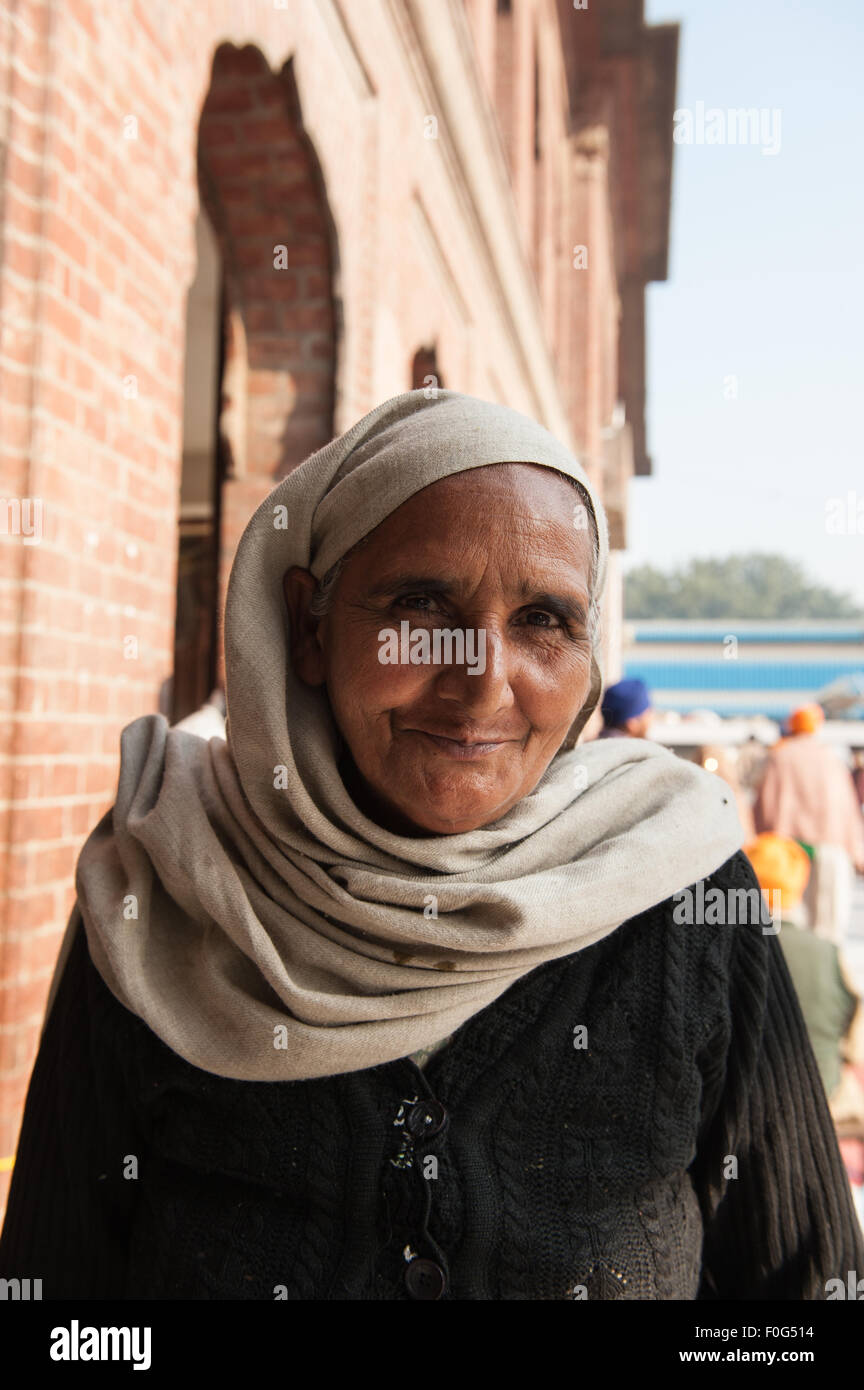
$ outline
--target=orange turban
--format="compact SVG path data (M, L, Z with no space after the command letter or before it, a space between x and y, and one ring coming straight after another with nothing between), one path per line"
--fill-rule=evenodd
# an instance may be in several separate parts
M808 854L796 840L765 831L743 846L744 852L750 860L761 888L767 892L779 890L782 908L792 908L798 905L802 897L810 875L810 860Z
M816 732L824 722L825 717L821 706L815 703L811 703L800 707L793 711L788 720L788 726L789 732L795 734Z

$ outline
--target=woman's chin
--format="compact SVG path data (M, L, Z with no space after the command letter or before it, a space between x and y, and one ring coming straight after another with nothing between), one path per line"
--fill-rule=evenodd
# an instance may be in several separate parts
M377 823L400 834L424 836L467 833L499 819L525 792L524 767L500 765L500 754L494 755L500 766L492 767L492 759L455 760L434 755L421 758L391 758L361 772L348 760L342 768L347 785L361 808Z
M416 826L421 834L451 834L464 833L486 825L498 818L518 797L517 791L500 787L476 788L467 777L463 786L453 786L453 779L448 779L447 788L437 788L433 785L419 783L413 795L403 783L396 807L399 812Z

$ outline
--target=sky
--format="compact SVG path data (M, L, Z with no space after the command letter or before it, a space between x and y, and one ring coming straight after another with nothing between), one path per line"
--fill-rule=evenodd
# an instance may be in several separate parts
M624 570L645 562L667 569L695 558L757 550L781 553L801 563L810 579L850 594L864 605L864 0L722 0L645 0L646 21L681 23L676 107L693 113L693 142L674 144L669 280L647 288L648 447L654 466L652 477L633 479ZM699 105L720 132L730 108L757 108L764 122L756 143L697 143ZM675 122L685 135L685 116Z

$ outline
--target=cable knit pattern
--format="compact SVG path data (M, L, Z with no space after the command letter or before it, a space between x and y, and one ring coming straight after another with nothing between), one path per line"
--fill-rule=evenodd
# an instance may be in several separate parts
M0 1250L0 1277L42 1277L44 1298L391 1300L441 1296L446 1299L824 1299L826 1280L864 1269L864 1251L817 1067L777 937L754 925L677 925L671 898L628 922L587 950L540 966L467 1022L419 1068L410 1058L325 1079L266 1083L234 1081L190 1067L112 997L91 963L83 934L75 942L34 1068ZM757 886L749 863L739 851L704 882L725 892ZM412 1274L432 1269L432 1286Z

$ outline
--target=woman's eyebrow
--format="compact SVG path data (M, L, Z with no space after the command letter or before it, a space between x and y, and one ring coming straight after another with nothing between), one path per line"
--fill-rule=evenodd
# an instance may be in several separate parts
M405 572L385 577L367 591L369 597L383 596L394 592L398 589L409 588L416 590L426 590L438 593L452 594L455 587L453 583L444 579L427 575L418 575Z
M402 589L453 596L456 591L456 584L443 578L404 572L383 578L368 591L368 597L381 597ZM559 616L587 624L587 597L584 603L570 595L535 589L528 583L523 583L517 591L520 601L546 606L557 612Z

